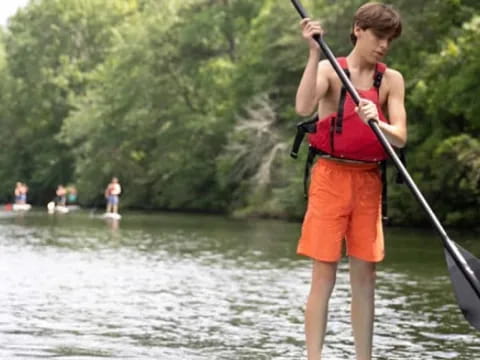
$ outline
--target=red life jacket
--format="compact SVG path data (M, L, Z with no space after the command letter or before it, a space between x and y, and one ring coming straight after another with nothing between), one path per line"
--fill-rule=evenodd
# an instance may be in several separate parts
M316 122L316 131L308 134L308 139L311 146L320 153L325 153L333 157L346 159L357 160L368 162L378 162L386 159L388 156L383 147L370 127L362 121L355 111L356 105L353 100L344 87L342 87L339 106L337 111ZM377 105L378 113L381 121L388 122L382 111L379 102L379 90L383 75L387 68L385 64L381 63L377 63L374 75L374 84L369 90L357 90L361 98L369 99ZM343 70L349 75L347 61L345 57L337 59Z

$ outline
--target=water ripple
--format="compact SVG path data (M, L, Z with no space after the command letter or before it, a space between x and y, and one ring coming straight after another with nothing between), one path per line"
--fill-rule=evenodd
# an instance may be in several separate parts
M303 312L310 279L310 262L293 256L297 226L277 223L279 243L271 242L273 223L265 223L270 232L265 233L258 224L233 224L226 220L212 218L189 221L184 228L178 218L165 218L164 226L156 219L157 228L148 225L149 216L139 224L123 224L115 233L98 221L80 218L83 225L77 227L37 216L30 223L27 217L21 225L4 218L0 224L0 359L54 358L59 359L219 359L270 359L291 360L304 358ZM382 266L378 274L375 344L376 359L474 359L480 348L478 337L465 324L452 297L448 277L441 275L427 278L421 274L397 271L394 263ZM330 315L325 354L325 359L353 359L354 353L349 314L350 298L347 263L343 262L339 268L337 284L330 305Z

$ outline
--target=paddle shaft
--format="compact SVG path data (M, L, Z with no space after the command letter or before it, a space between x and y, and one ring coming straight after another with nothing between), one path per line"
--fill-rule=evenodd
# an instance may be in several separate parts
M450 255L462 272L480 299L480 282L452 240L448 236L444 228L418 188L386 137L381 130L376 119L369 119L368 123L387 153L393 161L395 166L403 177L407 185L428 216L441 238L444 246ZM314 37L323 52L339 77L343 85L358 106L361 99L357 91L341 67L330 49L321 35L315 35ZM302 18L308 17L304 8L298 0L290 0Z

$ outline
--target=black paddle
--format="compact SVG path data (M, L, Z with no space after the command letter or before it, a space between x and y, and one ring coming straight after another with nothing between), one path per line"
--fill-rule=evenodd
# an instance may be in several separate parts
M441 238L443 245L449 272L453 287L459 306L468 322L476 329L480 331L480 261L467 251L451 240L438 219L427 202L381 130L376 120L370 119L368 123L401 174L409 188L428 216ZM316 34L314 38L318 43L323 52L339 77L342 83L357 105L360 103L360 96L338 63L335 57L325 42L322 36ZM306 12L301 4L299 0L291 0L294 6L302 18L307 18Z

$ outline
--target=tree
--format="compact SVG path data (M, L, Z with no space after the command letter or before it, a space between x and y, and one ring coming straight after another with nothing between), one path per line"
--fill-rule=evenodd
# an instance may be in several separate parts
M1 126L7 129L9 136L4 141L4 151L0 159L0 178L12 184L18 177L29 183L34 200L45 201L51 199L53 190L58 183L64 183L71 180L74 163L70 150L56 136L70 111L69 98L84 91L90 72L106 58L113 36L113 28L123 22L136 8L136 1L124 0L106 3L100 0L47 0L31 2L10 20L6 37L6 53L8 73L12 78L9 88L12 101L7 105L9 116Z

